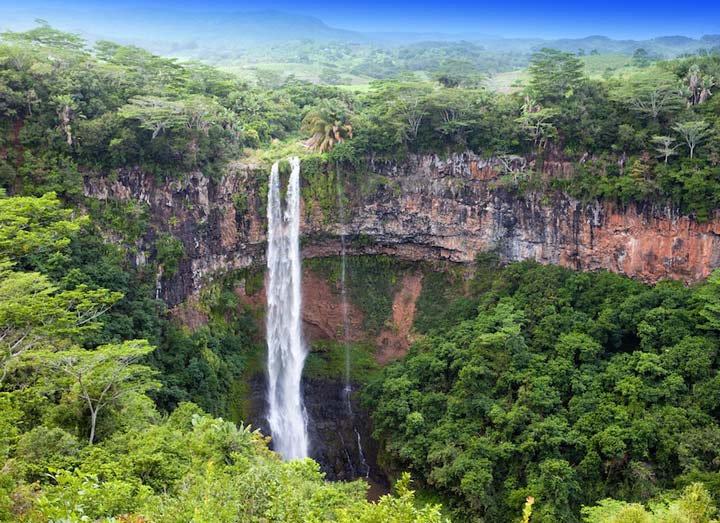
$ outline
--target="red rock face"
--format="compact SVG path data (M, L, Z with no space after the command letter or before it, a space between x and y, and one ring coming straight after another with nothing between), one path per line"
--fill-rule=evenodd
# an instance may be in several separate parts
M378 163L370 166L379 182L369 194L349 185L346 230L349 236L349 254L384 254L407 260L439 260L454 263L471 263L479 253L494 249L504 262L532 259L583 270L606 269L650 282L673 277L690 283L707 277L720 263L720 215L703 224L665 208L620 208L606 202L581 203L560 192L540 194L518 194L511 188L497 187L500 173L509 169L520 174L527 168L527 159L497 160L464 153L443 160L433 156L411 156L403 163ZM160 232L169 232L183 241L186 255L174 277L161 283L160 295L173 307L198 292L216 277L232 270L264 264L266 219L263 186L268 174L264 168L235 165L217 182L198 172L162 183L133 169L120 174L116 179L86 176L86 195L102 199L138 200L148 207L152 227L135 248L153 257L153 238ZM305 202L302 249L304 258L339 255L338 233L344 228L322 213L316 202ZM543 166L544 176L566 176L573 166L564 162L546 162ZM334 312L317 310L318 316L328 315L328 322L316 326L317 334L331 332ZM329 296L324 289L314 285L308 292Z
M342 299L339 289L332 289L328 282L307 267L303 269L302 289L303 300L302 315L305 340L310 343L317 340L342 340L344 335ZM378 363L385 364L405 356L412 341L412 328L414 320L416 303L422 290L422 272L412 272L404 276L394 297L392 309L383 329L377 337L378 351L375 357ZM173 315L183 324L194 330L205 324L202 320L203 316L194 309L196 302L192 296L181 305L172 310ZM364 313L348 302L348 339L352 342L367 340L369 336L363 327ZM246 305L262 310L266 307L266 297L264 289L248 297L241 287L236 291Z
M339 289L331 289L328 283L310 270L304 268L303 273L302 288L303 300L302 317L305 328L304 332L306 339L310 342L321 339L342 339L344 334L342 300ZM348 335L349 341L359 341L365 337L363 330L363 313L348 303Z
M408 351L412 338L412 328L414 320L416 303L422 290L422 273L406 274L401 283L400 288L394 298L391 316L386 323L387 327L381 332L378 338L378 351L376 355L376 361L383 365L403 357Z
M608 269L651 283L667 277L692 282L706 278L720 263L720 216L703 224L667 209L648 207L642 210L633 205L623 208L607 203L595 202L584 204L562 193L518 195L507 189L492 188L492 179L498 180L497 167L469 154L443 161L430 157L413 157L400 169L394 166L378 169L398 183L400 191L382 193L353 211L351 229L377 239L379 244L364 248L370 252L384 252L408 259L433 259L464 263L472 262L479 253L495 249L505 262L533 259L542 263L552 263L582 270ZM567 163L556 162L543 165L545 176L566 176L573 167ZM320 245L311 248L310 255L324 255L328 247Z
M662 218L639 213L636 207L632 206L623 211L605 207L602 226L594 229L585 223L578 231L577 252L566 249L559 262L563 265L583 269L595 269L604 268L649 282L665 278L677 278L690 282L707 278L720 261L720 221L715 219L707 223L698 223L685 216Z
M334 289L323 279L306 267L303 271L302 280L302 295L303 299L302 316L304 337L310 343L317 340L333 340L342 339L344 333L342 301L339 289ZM196 295L192 295L181 304L173 308L170 312L183 325L194 331L208 323L207 315L200 308ZM364 314L358 309L348 302L348 339L352 342L364 340L367 336L363 328ZM234 290L240 299L241 307L248 306L259 312L264 311L267 303L264 287L250 296L241 282ZM259 331L264 332L264 325L258 325ZM263 321L263 314L258 314L259 322Z

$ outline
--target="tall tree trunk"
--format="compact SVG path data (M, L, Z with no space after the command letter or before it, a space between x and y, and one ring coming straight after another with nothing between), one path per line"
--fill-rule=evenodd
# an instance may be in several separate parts
M94 442L95 431L97 418L97 411L91 407L90 412L91 410L91 426L89 438L89 443L91 446Z

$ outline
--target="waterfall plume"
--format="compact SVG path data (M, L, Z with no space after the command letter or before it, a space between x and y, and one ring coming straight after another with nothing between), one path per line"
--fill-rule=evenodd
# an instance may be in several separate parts
M267 316L266 320L268 355L268 418L274 449L287 460L308 457L307 418L303 403L301 388L302 371L307 352L302 335L301 312L301 263L299 241L300 203L300 160L294 156L290 161L291 166L284 212L282 206L279 167L277 161L272 167L269 186L267 212L268 216L267 281Z

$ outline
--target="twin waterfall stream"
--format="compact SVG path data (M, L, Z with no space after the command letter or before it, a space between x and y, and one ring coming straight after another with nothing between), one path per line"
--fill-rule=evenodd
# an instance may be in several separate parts
M303 367L308 352L302 334L302 265L299 241L300 223L300 160L294 156L290 161L290 172L284 206L281 194L280 171L277 161L272 167L269 183L267 211L268 222L267 275L266 283L267 297L267 314L266 321L268 356L268 421L274 448L286 460L309 457L310 453L308 429L308 417L304 406L301 382ZM342 182L338 170L336 174L338 207L343 228L340 234L341 246L341 291L343 327L342 334L345 353L345 369L343 399L348 417L353 418L351 398L351 354L346 283L346 234ZM356 477L369 477L370 469L365 459L359 430L353 426L356 442L349 443L356 446L361 465L355 468L347 452L346 442L342 441L349 466Z
M289 179L284 213L282 207L278 163L274 163L270 176L267 211L268 216L267 281L267 314L266 323L268 354L268 420L275 450L287 460L308 457L308 446L307 417L302 399L301 382L302 371L307 352L302 333L301 309L302 305L301 284L301 263L299 243L300 203L300 160L294 156L291 160L291 173Z

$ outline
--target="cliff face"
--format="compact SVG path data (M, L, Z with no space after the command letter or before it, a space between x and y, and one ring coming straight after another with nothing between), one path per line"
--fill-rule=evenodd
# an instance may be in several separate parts
M498 164L474 155L456 155L444 161L432 156L412 157L400 164L388 163L371 165L371 173L346 181L348 254L384 254L411 261L472 262L482 251L495 250L503 261L536 260L586 270L603 268L652 282L669 277L692 282L708 276L720 263L720 217L702 224L664 209L629 207L623 210L606 203L583 204L561 193L522 195L497 187ZM239 164L230 167L220 180L212 180L198 172L165 183L134 169L111 177L86 177L86 195L102 200L138 201L147 207L151 227L134 247L137 265L154 258L153 245L156 235L169 233L182 241L185 253L174 276L158 280L158 294L172 307L178 320L193 329L206 321L197 305L199 291L214 279L232 270L265 264L267 169ZM369 416L354 399L349 409L343 395L344 381L305 378L303 388L311 428L312 452L330 478L347 479L367 475L381 482L383 473L377 462L377 448L370 435ZM423 272L411 264L395 285L391 308L381 330L373 335L377 362L383 364L403 356L412 340L414 311L423 286ZM308 341L339 338L343 317L337 282L327 281L306 264L303 281L305 334ZM340 253L339 233L343 230L324 201L309 197L305 200L302 251L305 258L335 256ZM265 387L262 373L251 377L251 422L261 428L265 426ZM363 312L350 304L349 338L354 341L365 339ZM235 292L260 309L265 300L263 289L248 297L242 287ZM564 176L571 166L558 163L543 166L546 176ZM312 192L316 177L305 176L304 186Z
M494 188L497 175L496 162L466 153L441 160L433 156L414 156L401 163L374 164L372 189L350 193L347 228L350 254L386 254L408 260L437 260L460 263L471 262L478 253L495 248L504 262L530 259L585 270L606 269L651 282L664 278L678 278L690 282L707 277L720 263L720 217L703 224L665 209L630 207L622 209L607 203L594 202L586 205L562 193L518 195L508 189ZM159 294L172 306L179 304L213 278L230 270L263 264L265 244L264 189L268 173L256 167L233 165L220 180L211 180L198 172L170 182L160 182L138 171L125 171L113 178L87 177L86 195L100 199L136 200L147 204L153 228L137 247L150 253L155 231L170 232L183 242L186 254L174 276L160 283ZM305 211L303 256L318 257L338 254L340 225L322 214L316 202L307 201ZM545 165L547 172L565 172L566 165Z
M345 384L340 380L312 379L303 379L302 389L308 421L308 431L310 439L310 456L320 464L323 471L330 480L351 480L365 477L380 486L386 487L386 479L380 466L377 461L378 450L377 443L371 436L370 413L359 404L355 394L351 394L349 404L344 390ZM257 375L252 378L250 385L253 412L248 421L254 428L258 428L264 433L268 435L269 429L265 415L265 399L266 383L264 375Z

